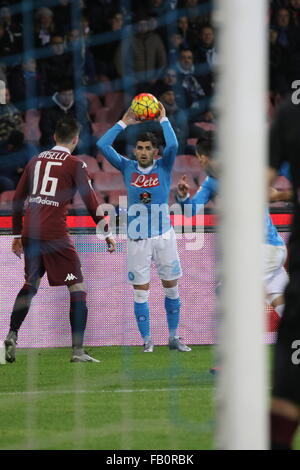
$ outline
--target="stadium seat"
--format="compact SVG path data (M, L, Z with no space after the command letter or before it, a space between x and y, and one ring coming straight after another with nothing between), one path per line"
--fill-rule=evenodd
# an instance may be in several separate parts
M106 191L104 194L104 196L108 203L116 206L117 205L119 204L119 197L122 196L127 196L127 194L126 190L122 189L124 190L114 190Z
M202 171L199 163L196 157L192 155L178 155L176 158L174 165L174 171L175 171L188 174L199 175Z
M188 137L187 142L190 146L196 146L196 145L198 138L189 138Z
M114 190L125 190L125 187L123 178L121 174L112 173L108 173L103 171L99 171L95 176L94 181L94 187L97 192L102 192Z
M94 174L100 171L100 169L96 160L96 159L88 155L84 154L77 155L77 157L81 160L86 163L87 167L87 170L91 177L94 178Z
M25 112L24 128L23 126L24 132L24 137L25 141L38 142L39 142L39 140L41 135L39 127L40 113L38 110L34 109L30 109Z
M100 112L102 108L102 104L99 99L99 98L96 94L90 93L85 93L88 103L88 110L89 114L92 118L93 121L97 121L97 117Z
M12 202L15 192L16 191L13 190L9 191L4 191L4 192L0 194L0 210L10 210L12 207Z
M213 131L217 130L216 129L216 125L214 123L206 122L197 122L194 124L200 127L206 131L212 130Z
M115 123L117 121L121 118L121 116L124 111L125 107L124 98L124 93L119 91L115 92L110 92L105 95L105 107L109 108L108 118L109 122Z
M98 138L100 138L111 126L112 125L108 122L96 122L92 123L93 134Z

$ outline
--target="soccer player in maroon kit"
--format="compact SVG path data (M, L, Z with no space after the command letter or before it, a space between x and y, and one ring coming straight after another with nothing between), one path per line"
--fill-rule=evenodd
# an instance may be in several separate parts
M7 362L14 362L18 331L28 312L33 297L37 292L42 277L47 272L48 281L51 286L67 285L70 293L70 320L72 336L72 355L71 362L100 362L87 354L83 348L83 341L87 318L86 293L84 287L80 261L75 249L68 235L66 223L66 215L67 207L77 190L78 190L90 214L104 236L110 252L115 251L115 243L103 215L97 215L98 202L87 172L85 168L86 164L71 154L78 142L80 130L79 124L72 118L65 118L58 121L54 136L56 144L51 150L42 152L30 161L26 167L17 187L13 201L13 235L12 250L19 258L24 252L25 266L25 283L16 298L10 320L10 330L5 340L6 358ZM22 219L24 203L28 197L28 203L23 224Z

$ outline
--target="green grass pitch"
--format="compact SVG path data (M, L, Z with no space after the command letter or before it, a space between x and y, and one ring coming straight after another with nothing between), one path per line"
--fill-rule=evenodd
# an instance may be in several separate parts
M213 348L209 346L194 346L191 352L186 354L168 350L166 346L156 347L154 353L141 353L141 347L113 347L87 348L91 354L100 359L102 363L70 363L70 348L40 349L18 349L16 363L0 366L0 449L40 449L135 450L180 450L213 449L215 420L214 413L214 378L208 373L213 361ZM300 450L300 432L294 447Z
M214 427L213 406L214 378L208 373L213 359L212 348L208 346L194 346L190 353L171 352L166 346L156 347L154 353L143 353L140 347L113 347L87 348L93 356L100 359L101 363L70 363L70 348L40 349L17 349L17 362L0 366L0 449L78 449L131 450L150 449L165 450L190 449L213 449L213 431Z

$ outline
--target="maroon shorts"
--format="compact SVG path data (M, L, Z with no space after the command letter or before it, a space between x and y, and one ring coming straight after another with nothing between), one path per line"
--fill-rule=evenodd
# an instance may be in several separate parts
M42 277L46 271L49 285L53 286L70 285L83 282L83 279L80 261L76 251L70 239L67 237L57 240L44 240L22 237L22 242L24 251L25 265L25 280L28 284L35 285L37 279Z

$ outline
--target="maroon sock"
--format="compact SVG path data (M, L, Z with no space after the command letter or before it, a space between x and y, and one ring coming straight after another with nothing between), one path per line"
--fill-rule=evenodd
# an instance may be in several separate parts
M80 349L83 345L84 334L86 326L87 318L87 313L86 298L87 294L83 291L70 292L70 320L72 335L72 346Z
M10 323L10 330L11 330L17 333L23 322L29 310L31 303L32 299L37 292L35 288L27 284L25 284L19 292L16 298L11 316Z
M271 450L288 450L292 448L292 442L299 423L299 421L288 418L272 412L271 415Z

